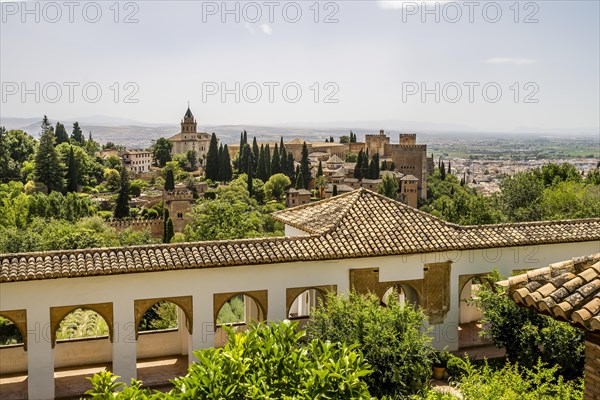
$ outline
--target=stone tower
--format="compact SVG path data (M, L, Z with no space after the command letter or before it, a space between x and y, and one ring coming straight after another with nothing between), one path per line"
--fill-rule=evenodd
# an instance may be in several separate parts
M190 133L197 133L197 123L188 105L188 107L183 119L182 119L180 124L181 126L181 132Z
M381 159L387 156L385 149L385 146L390 144L390 137L386 136L384 130L380 130L379 135L375 134L365 134L366 149L368 153L371 157L377 153Z
M183 233L186 225L189 220L189 215L192 209L192 207L195 201L192 192L188 189L184 187L177 187L172 191L168 191L164 192L164 205L169 211L169 215L173 223L174 232L178 232Z
M401 184L400 191L399 200L405 204L412 207L417 208L418 191L419 191L418 187L419 179L412 175L405 175L401 180Z

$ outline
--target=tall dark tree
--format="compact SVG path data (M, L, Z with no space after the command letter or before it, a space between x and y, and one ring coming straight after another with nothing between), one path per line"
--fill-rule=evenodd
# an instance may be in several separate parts
M213 131L207 154L205 172L206 178L215 181L219 180L219 150L217 138L215 133Z
M154 162L158 167L163 168L166 164L168 162L172 161L172 157L171 153L173 146L172 142L165 138L160 138L154 142L151 148Z
M280 159L282 163L282 171L283 169L283 160L287 158L287 154L284 143L283 138L284 137L280 137L279 152L280 150Z
M308 151L308 147L305 141L303 144L302 150L302 154L300 166L303 179L304 183L304 189L308 189L311 177L310 164L308 156L309 155Z
M173 191L175 187L175 182L173 169L170 168L166 170L165 179L164 190L167 191Z
M67 162L67 192L76 192L78 183L78 173L76 161L75 159L73 147L71 145L69 152Z
M265 175L267 175L266 154L264 146L265 145L261 145L259 152L259 159L256 173L256 177L264 182L269 178Z
M361 175L363 179L365 178L369 178L369 159L368 152L364 154L362 167L361 168Z
M171 220L172 221L170 217L168 208L164 207L166 208L163 208L163 231L162 242L164 243L168 243L170 242L170 238L168 238L168 229L167 225L169 220Z
M365 157L363 150L361 149L358 154L356 163L354 169L354 178L359 180L363 178L362 171L363 160Z
M442 160L441 165L440 172L440 176L441 180L445 180L446 176L446 171L445 164Z
M173 222L171 217L170 216L167 220L165 227L166 229L164 236L164 243L170 243L170 242L174 235L174 229Z
M77 121L75 122L74 122L71 136L71 140L75 143L80 145L84 145L85 143L85 139L82 131Z
M388 169L387 160L384 160L381 167L382 170L387 171Z
M69 140L69 136L66 130L64 125L59 122L56 123L55 132L55 140L57 145L61 143L68 142Z
M338 190L337 185L334 184L332 190L332 197L334 197L338 195Z
M298 173L296 177L295 186L296 189L305 189L304 184L304 180L303 175L301 170L298 170Z
M272 175L271 156L269 144L266 144L265 149L265 166L266 168L265 183Z
M447 174L451 174L451 162L449 159L448 163Z
M322 163L320 159L317 172L316 177L324 176L323 175Z
M194 150L188 150L186 153L186 158L187 164L188 164L191 171L195 171L197 169L198 165L198 156L196 151Z
M129 199L130 187L127 169L123 168L120 174L120 189L117 197L116 204L114 212L114 217L117 219L123 219L129 217Z
M62 191L63 187L63 173L62 166L60 162L58 154L55 148L55 138L53 129L48 120L47 116L44 116L41 127L41 134L37 151L35 155L35 168L34 172L35 180L44 184L47 188L48 192L55 191Z
M372 157L372 159L369 165L369 178L372 179L379 179L380 165L379 160L379 156L380 155L376 154Z
M247 165L246 167L247 171L247 189L251 197L253 194L253 154L250 152L248 152Z
M392 162L389 169L391 171L395 171L396 167L395 169L395 165L394 162Z
M293 153L291 151L287 154L286 171L286 175L291 179L289 180L294 181L296 174L295 175L294 160Z
M248 173L248 161L252 155L251 149L249 145L249 144L246 143L242 149L238 160L238 173L240 174L244 173Z
M231 180L233 176L233 172L228 147L229 146L225 145L222 152L220 159L220 169L219 167L220 175L220 180L223 182L227 182Z
M13 161L11 157L10 147L8 143L8 135L6 130L4 126L0 126L0 182L7 182L11 180L11 177L13 168L11 168Z
M260 157L259 151L260 151L258 146L256 137L254 137L252 146L253 160L253 171L255 176L257 175L257 171L259 160L259 155Z
M278 144L276 143L275 145L273 154L271 162L271 174L273 175L282 172L280 160L280 154Z

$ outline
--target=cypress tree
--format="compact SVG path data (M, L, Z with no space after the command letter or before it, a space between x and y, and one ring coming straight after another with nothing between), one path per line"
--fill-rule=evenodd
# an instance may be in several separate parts
M247 167L246 165L247 171L247 188L250 196L254 195L253 194L253 155L248 150Z
M47 188L49 193L54 190L57 191L62 191L63 187L63 173L58 154L55 148L55 138L53 129L48 120L47 116L44 115L41 127L42 128L37 151L35 155L35 168L34 172L35 180L44 184Z
M260 156L259 152L259 148L257 142L256 137L254 137L252 146L253 160L253 171L255 176L257 176L257 171L259 160L259 156Z
M165 191L173 191L175 187L175 184L174 173L172 169L168 169L166 172L164 188Z
M117 198L114 213L114 218L119 219L127 218L129 215L129 194L130 190L129 185L129 180L127 170L126 168L122 168L120 176L120 181L121 187Z
M171 217L170 216L167 220L166 225L166 229L164 237L164 243L170 243L170 242L174 235L174 229L173 222Z
M304 189L304 180L303 175L301 170L299 168L298 173L296 178L295 187L297 189Z
M316 176L318 177L323 176L322 162L320 161L319 160L318 170Z
M266 144L265 149L265 167L266 171L265 180L264 179L265 183L272 175L271 157L270 148L269 144Z
M330 136L330 141L329 139L330 143L334 143L334 139L333 136Z
M209 179L216 182L219 178L219 149L216 136L213 131L209 147L207 154L205 173L207 179Z
M245 129L243 132L243 136L244 144L248 144L247 133Z
M224 144L220 143L218 149L218 155L217 159L218 165L218 179L216 180L223 181L223 173L222 169L223 165L223 145Z
M451 174L451 162L449 159L447 173L450 174Z
M311 179L310 164L308 156L308 148L306 142L304 142L303 145L302 149L301 168L304 184L304 189L308 189L310 180Z
M362 149L361 149L358 154L356 163L354 169L354 178L359 180L363 178L361 169L362 169L364 154Z
M362 179L370 177L369 176L369 160L368 151L363 157L363 163L361 169L361 173Z
M441 180L445 180L446 176L445 162L441 162L441 167L440 172L441 176Z
M290 151L287 155L287 162L286 175L291 179L289 180L293 181L295 177L295 173L294 162L293 153Z
M389 169L390 171L394 171L396 169L395 166L394 162L392 162Z
M284 143L283 138L284 137L280 137L280 142L279 146L280 154L280 158L282 165L282 171L283 169L283 160L287 158L287 154Z
M388 170L387 161L388 160L384 160L382 164L382 165L381 169L385 171Z
M380 167L379 156L380 155L376 154L372 157L371 163L369 167L370 179L379 179Z
M85 139L83 135L83 133L77 121L73 123L73 128L71 136L71 140L75 142L75 144L83 145L85 141Z
M231 180L233 176L233 171L231 161L227 144L224 145L221 160L220 170L221 174L221 179L223 182L227 182Z
M338 190L337 185L334 184L333 186L332 193L332 197L335 196L339 195L338 194Z
M55 137L56 143L57 145L64 142L68 142L69 140L69 136L66 130L64 125L59 122L56 123L55 133Z
M256 173L256 177L261 180L264 181L264 177L266 173L265 154L264 149L264 145L261 145L259 152L259 159L257 165Z
M276 142L271 162L271 172L273 175L282 172L280 162L280 155L278 147L278 145Z
M71 145L69 152L68 159L67 164L68 162L67 177L67 192L77 192L77 167L74 155L74 151Z
M248 165L248 161L251 156L251 151L250 146L246 143L242 149L241 150L241 154L238 161L238 173L240 174L245 173L249 174Z
M163 243L167 243L171 240L167 238L167 231L168 233L167 222L171 219L169 216L169 212L168 208L163 208L163 234L162 241Z

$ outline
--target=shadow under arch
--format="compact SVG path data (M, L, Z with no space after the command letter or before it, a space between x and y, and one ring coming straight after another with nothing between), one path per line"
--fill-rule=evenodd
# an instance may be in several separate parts
M147 311L156 304L164 301L172 303L178 306L184 313L186 321L186 328L191 336L193 332L193 303L192 296L179 296L177 297L169 297L134 300L135 324L135 339L137 340L139 336L139 326L140 322Z
M56 344L56 332L64 318L72 312L78 309L94 311L104 319L108 326L108 334L110 342L113 343L113 303L101 303L77 305L54 307L50 308L51 345L53 349Z
M307 291L314 290L316 291L323 302L325 302L329 293L337 293L337 285L323 285L319 286L311 286L292 288L286 288L286 316L289 317L291 309L296 299L302 294Z
M397 282L389 286L384 292L380 299L382 305L387 305L388 298L393 292L395 289L401 303L410 303L413 307L418 308L421 306L422 296L418 288L413 285L409 282Z
M26 352L27 348L27 319L26 310L22 309L20 310L12 310L0 311L0 316L5 318L12 322L18 330L22 340L23 348Z
M233 298L240 295L249 297L256 303L258 311L257 321L262 321L266 320L268 313L268 290L259 290L257 291L245 291L213 294L213 322L215 333L218 326L217 321L218 315L221 309L225 304L227 302Z

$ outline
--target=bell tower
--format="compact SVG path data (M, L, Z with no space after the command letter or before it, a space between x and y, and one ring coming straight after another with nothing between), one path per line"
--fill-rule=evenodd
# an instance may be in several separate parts
M181 121L181 132L184 133L197 133L197 123L189 107L189 103L188 102L188 107L186 112L182 120Z

